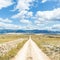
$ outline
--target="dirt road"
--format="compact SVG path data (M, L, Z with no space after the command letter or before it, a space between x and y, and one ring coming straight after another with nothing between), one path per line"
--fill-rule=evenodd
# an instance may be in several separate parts
M44 54L38 47L35 43L36 42L32 41L31 36L28 41L27 41L23 47L18 53L12 60L50 60L49 57Z

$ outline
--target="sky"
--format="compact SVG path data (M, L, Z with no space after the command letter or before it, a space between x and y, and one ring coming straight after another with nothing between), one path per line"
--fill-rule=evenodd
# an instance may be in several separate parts
M42 30L49 30L60 31L60 0L0 0L0 29L16 29L31 30L35 30L33 29Z

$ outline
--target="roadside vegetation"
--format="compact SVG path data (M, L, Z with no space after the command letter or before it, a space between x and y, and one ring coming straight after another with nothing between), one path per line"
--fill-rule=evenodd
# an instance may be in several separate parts
M13 48L4 55L0 56L0 60L9 60L13 58L22 47L25 43L27 40L22 41L21 43L17 44L17 47Z
M25 38L29 36L28 35L20 34L0 34L0 44L6 42L8 42L14 40L21 38Z
M60 60L60 35L32 35L32 40L34 40L34 41L38 46L46 55L50 57L51 60Z
M9 60L13 58L23 46L28 39L28 35L12 35L8 34L10 35L0 35L1 40L0 41L0 60ZM2 38L3 37L5 38Z

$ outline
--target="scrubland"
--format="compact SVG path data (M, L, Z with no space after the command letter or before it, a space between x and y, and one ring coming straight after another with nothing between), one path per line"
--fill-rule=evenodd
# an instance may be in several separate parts
M23 46L29 38L29 35L21 34L3 34L5 35L0 35L0 60L9 60L13 58ZM48 56L50 56L48 57L52 60L60 60L60 35L48 35L42 34L36 35L38 34L34 34L32 35L31 36L32 40L36 43L41 50Z
M52 60L60 60L60 35L32 35L32 40L34 40L34 41L43 52L48 56L50 56L48 57Z
M7 35L0 35L0 60L8 60L12 59L23 46L28 39L28 36L26 35L22 35L24 34L19 35L13 34L15 35L9 34Z
M8 42L14 40L21 38L26 38L27 36L28 35L20 34L0 34L0 44L6 42Z

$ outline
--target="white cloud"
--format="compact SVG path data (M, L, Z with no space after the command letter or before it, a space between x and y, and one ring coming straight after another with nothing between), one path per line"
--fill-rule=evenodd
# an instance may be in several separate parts
M58 19L60 19L60 8L57 8L49 11L37 11L36 15L35 16L33 16L33 12L29 11L31 5L32 6L32 4L29 3L32 3L34 0L18 0L18 4L16 5L15 10L18 10L18 13L17 14L12 16L12 18L19 18L20 22L24 24L30 24L30 25L27 26L22 26L23 29L48 29L49 30L51 29L51 27L47 26L46 27L45 26L42 26L42 25L45 25L45 23L48 23L49 20L49 22L53 20L55 21L57 21ZM33 24L30 24L31 23L33 22L29 20L29 18L32 18L33 21L35 22ZM45 3L47 0L42 0L42 3ZM43 24L41 25L41 24ZM33 25L34 24L34 25ZM49 25L49 24L48 25Z
M48 27L49 24L51 24L51 23L49 23L50 22L54 21L54 22L57 21L59 19L60 20L60 8L54 9L50 11L37 11L37 12L35 16L33 16L33 12L28 12L29 11L23 10L20 12L18 14L14 16L14 18L20 18L20 22L25 24L30 24L31 25L31 28L30 29L48 29L49 30L51 29L51 27ZM32 22L32 21L26 19L27 17L29 18L29 17L32 18L33 21L35 22ZM29 26L26 26L24 27L26 30ZM47 24L47 26L45 27L43 25ZM30 23L33 23L33 24L30 24ZM49 24L46 23L49 23ZM33 24L35 24L33 25ZM42 27L41 26L42 26Z
M20 29L22 27L20 25L12 24L13 21L7 18L6 19L0 18L0 28L3 29L1 28L10 29Z
M42 3L44 3L48 0L42 0Z
M43 11L38 11L36 15L37 17L42 18L45 20L49 20L60 19L60 8L56 8L58 9L55 9L51 11L45 11L41 12Z
M29 30L35 29L35 27L31 25L22 26L13 24L7 24L0 22L0 29L4 28L5 29L23 29L28 30L31 29Z
M33 16L33 12L29 12L28 11L27 16L32 17Z
M13 1L11 0L0 0L0 9L1 9L5 7L7 7L13 4Z
M40 29L53 30L53 28L56 28L54 29L59 30L60 26L60 25L54 27L53 25L54 23L55 25L56 21L59 21L60 23L60 8L56 8L58 9L54 9L50 11L37 11L36 16L35 14L34 22L35 26L36 26ZM51 25L50 26L50 24L51 24ZM53 23L53 24L52 24L52 23Z
M25 18L29 18L33 16L33 12L29 11L31 12L25 11L27 10L23 10L21 11L17 14L12 16L11 18L18 18L22 19Z
M28 26L28 27L26 26L22 27L24 30L26 27L26 30L29 26L30 28L30 25L33 23L28 19L31 18L33 16L33 12L27 10L31 9L30 8L30 6L32 6L33 1L36 1L34 0L18 0L18 2L14 10L18 10L20 12L18 13L17 14L12 16L13 20L14 18L18 18L20 21L20 23L25 24L29 25Z
M44 27L44 29L54 31L60 31L60 24L53 24L52 26L48 26Z
M57 3L58 2L59 4L60 0L42 0L41 4L42 3L49 2L56 2Z
M13 24L6 24L5 27L5 29L21 29L21 26Z
M7 18L6 19L0 18L0 22L11 23L12 23L12 20L11 20Z
M31 24L31 21L23 19L24 20L20 20L21 23L30 24Z
M19 9L19 11L24 10L29 10L29 7L33 4L31 3L35 0L18 0L18 3L15 9Z
M0 27L3 27L5 24L6 23L0 22Z
M23 10L17 14L12 16L12 18L25 18L25 16L27 13L27 11L25 10Z
M14 10L18 10L20 12L18 13L17 14L12 16L12 18L18 18L22 19L29 18L33 16L33 12L29 11L31 12L27 11L31 8L29 7L32 6L33 1L36 1L34 0L18 0L18 2Z
M38 27L36 26L31 25L28 25L21 27L25 30L29 30L38 29Z
M20 25L10 24L2 22L0 22L0 28L11 29L21 29L21 26Z
M60 24L56 24L52 26L51 29L56 30L60 30Z

